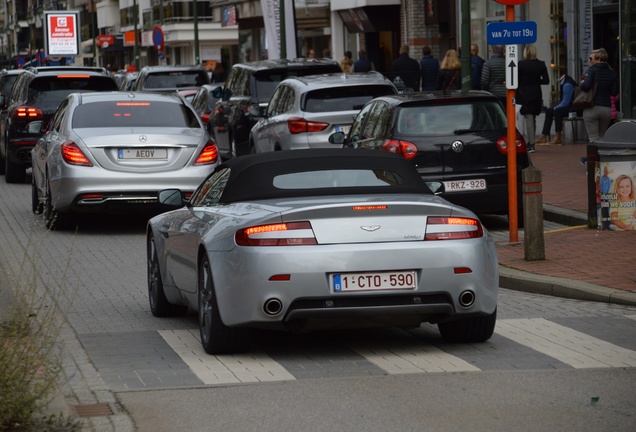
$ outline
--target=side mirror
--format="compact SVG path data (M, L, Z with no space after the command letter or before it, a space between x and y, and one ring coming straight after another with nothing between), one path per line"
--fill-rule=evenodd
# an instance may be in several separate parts
M257 118L264 117L265 113L263 109L259 106L251 106L248 111L248 115L251 117Z
M43 131L44 125L43 121L36 121L29 123L26 128L26 133L40 135Z
M180 190L176 189L167 189L159 192L158 199L159 203L165 205L178 208L183 206L184 202L182 194Z
M213 89L212 94L216 99L221 99L223 95L223 88L219 86Z
M445 192L445 188L443 183L438 181L425 181L426 184L433 194L438 195L439 195Z
M328 141L329 143L334 144L342 145L345 141L345 134L342 132L335 132L329 136Z

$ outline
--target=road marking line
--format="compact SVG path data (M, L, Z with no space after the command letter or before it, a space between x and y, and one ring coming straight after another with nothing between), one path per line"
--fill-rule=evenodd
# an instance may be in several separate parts
M541 318L535 319L514 319L497 321L495 332L500 335L554 358L577 369L590 368L625 367L636 367L636 351L629 350L560 325Z
M258 382L296 380L293 376L278 363L262 352L252 352L248 354L232 355L209 355L204 351L199 338L199 330L159 330L158 332L166 342L181 358L190 368L195 375L205 384L224 384Z
M418 340L412 344L383 342L384 343L371 346L367 343L363 346L351 346L352 349L372 363L384 370L389 374L402 374L423 373L480 371L480 369L461 359L445 352L431 345L427 345L423 342Z

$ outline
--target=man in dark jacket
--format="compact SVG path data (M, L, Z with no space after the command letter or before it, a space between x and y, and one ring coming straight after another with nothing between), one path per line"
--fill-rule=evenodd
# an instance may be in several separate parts
M485 61L481 78L481 88L492 93L500 99L504 106L506 106L506 83L505 85L506 76L504 50L504 45L493 45L491 49L491 57Z
M350 72L367 72L375 70L373 63L367 59L367 54L365 50L360 50L358 54L359 58L353 65Z
M436 86L440 65L439 61L433 57L431 49L429 46L424 46L422 50L423 57L420 61L421 77L421 86L423 91L434 90Z
M420 66L417 60L414 59L409 56L409 45L402 45L400 49L400 55L392 64L392 74L394 79L400 78L408 88L416 92L420 91Z
M483 67L485 60L479 56L479 47L475 44L471 44L471 81L473 90L481 90L481 79Z

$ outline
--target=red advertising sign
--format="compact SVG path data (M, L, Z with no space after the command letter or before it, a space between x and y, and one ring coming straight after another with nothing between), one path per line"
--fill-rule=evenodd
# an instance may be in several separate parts
M79 55L78 12L71 12L45 11L45 17L47 44L47 52L51 55L72 56Z
M110 46L114 45L115 41L114 35L112 34L105 34L101 35L97 35L96 42L99 47L103 48L107 48Z

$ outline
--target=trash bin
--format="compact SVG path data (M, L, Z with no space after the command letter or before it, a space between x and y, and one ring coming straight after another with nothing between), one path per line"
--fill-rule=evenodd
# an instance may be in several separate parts
M623 120L611 126L602 138L596 142L598 158L593 168L597 229L622 231L629 230L636 230L636 120ZM588 171L593 169L588 162ZM588 176L592 173L588 172Z

